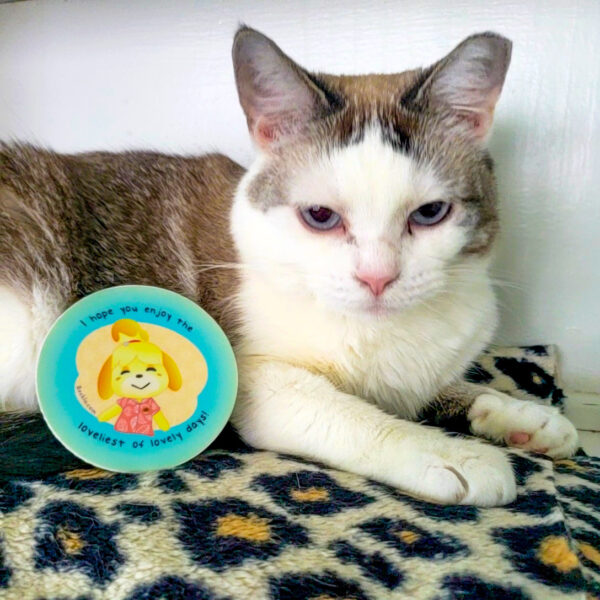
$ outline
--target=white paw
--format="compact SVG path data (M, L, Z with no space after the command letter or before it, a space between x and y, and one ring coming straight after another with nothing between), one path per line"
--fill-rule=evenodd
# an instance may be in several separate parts
M575 427L555 408L513 398L507 395L496 392L480 394L470 409L468 416L473 433L498 442L504 441L507 445L547 455L554 458L563 458L571 456L578 447L578 436Z
M434 447L420 455L413 464L415 476L414 483L409 490L421 498L443 504L455 504L472 505L484 507L505 505L516 498L516 485L512 467L508 458L502 451L489 445L478 442L453 438L446 438L435 442Z

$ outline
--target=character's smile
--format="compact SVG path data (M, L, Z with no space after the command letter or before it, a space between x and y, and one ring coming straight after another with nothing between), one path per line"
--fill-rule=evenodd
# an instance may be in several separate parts
M151 382L147 382L144 386L137 386L134 384L130 384L137 389L144 389L151 384L149 383Z

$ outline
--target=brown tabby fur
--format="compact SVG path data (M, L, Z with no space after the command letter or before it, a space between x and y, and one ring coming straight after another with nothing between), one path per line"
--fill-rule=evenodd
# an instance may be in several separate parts
M225 156L216 154L193 158L141 152L61 155L27 146L2 145L0 150L0 285L5 283L27 296L35 285L41 285L62 300L62 310L79 298L103 288L124 284L157 285L180 293L199 303L217 320L230 337L235 335L234 316L227 302L235 295L236 273L235 269L212 268L216 263L235 262L236 256L229 230L228 217L234 191L244 172L243 168Z

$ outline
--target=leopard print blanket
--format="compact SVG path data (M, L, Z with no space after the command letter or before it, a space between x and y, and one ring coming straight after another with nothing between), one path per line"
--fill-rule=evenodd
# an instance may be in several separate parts
M376 482L293 457L241 447L235 451L211 451L176 469L135 475L111 473L95 469L79 469L41 480L13 480L0 486L0 599L104 600L252 600L493 599L600 599L600 459L581 456L560 462L508 449L517 475L519 494L512 504L499 508L440 506L417 500ZM470 376L522 397L560 405L563 396L554 383L554 360L551 347L535 347L490 350L474 366Z

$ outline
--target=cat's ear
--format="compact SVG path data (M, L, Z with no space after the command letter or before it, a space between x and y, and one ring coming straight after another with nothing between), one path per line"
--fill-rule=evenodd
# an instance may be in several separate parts
M243 26L237 32L234 40L232 52L234 69L239 98L247 119L249 130L257 144L263 149L267 149L274 144L290 140L301 131L306 124L325 115L332 108L326 92L298 65L283 53L275 43L259 32Z
M429 69L425 80L415 89L411 90L403 100L404 104L412 104L425 109L449 109L459 126L477 141L484 142L492 125L495 106L500 95L511 58L512 42L506 38L491 32L487 32L469 37L456 47L452 52Z

